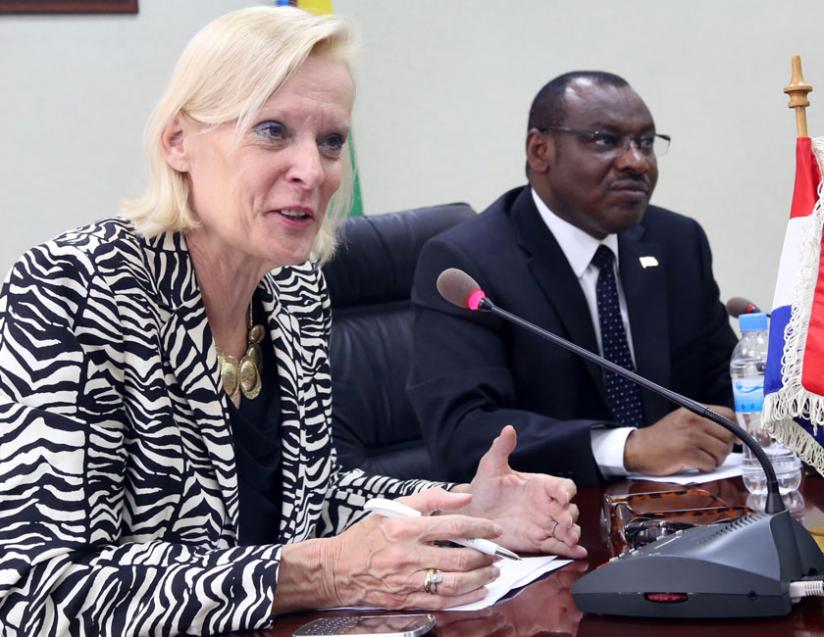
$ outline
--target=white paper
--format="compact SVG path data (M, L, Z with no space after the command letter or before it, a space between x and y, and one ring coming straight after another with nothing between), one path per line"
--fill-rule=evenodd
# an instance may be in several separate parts
M651 476L639 473L632 473L627 476L627 479L636 480L644 480L656 482L671 483L682 485L693 484L699 484L741 475L742 471L743 453L730 453L724 463L713 471L706 473L701 472L696 469L692 469L682 473L665 476Z
M561 568L572 561L567 559L558 559L555 555L520 558L522 560L500 559L495 564L500 570L500 576L494 581L487 585L487 594L485 598L477 602L447 609L447 611L469 611L482 609L492 605L512 590L523 586L536 579L544 573Z

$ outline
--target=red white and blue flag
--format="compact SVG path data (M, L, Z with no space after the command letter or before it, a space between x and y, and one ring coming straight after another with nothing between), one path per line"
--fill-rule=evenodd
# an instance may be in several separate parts
M822 257L822 226L824 222L824 204L821 197L821 165L824 154L824 138L802 137L797 140L795 185L791 211L782 252L772 309L767 363L764 388L765 394L762 420L772 435L824 475L824 261Z

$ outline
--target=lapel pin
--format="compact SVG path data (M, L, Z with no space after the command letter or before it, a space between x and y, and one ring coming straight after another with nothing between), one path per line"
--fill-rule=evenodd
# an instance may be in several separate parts
M641 256L639 259L641 266L645 269L651 267L658 267L659 263L655 256Z

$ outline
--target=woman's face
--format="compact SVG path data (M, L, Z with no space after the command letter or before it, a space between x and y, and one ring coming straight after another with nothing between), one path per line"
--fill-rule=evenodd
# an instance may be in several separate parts
M307 259L331 198L340 184L344 144L347 138L354 91L351 77L344 63L322 55L311 55L283 86L270 97L237 144L234 121L210 129L185 118L179 118L180 136L169 144L179 146L183 169L190 181L190 204L203 225L197 231L211 248L213 258L232 257L259 262L264 271L280 266L299 263Z

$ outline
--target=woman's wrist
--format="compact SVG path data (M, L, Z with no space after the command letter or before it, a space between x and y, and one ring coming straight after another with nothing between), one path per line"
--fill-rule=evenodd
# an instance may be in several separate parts
M335 585L332 565L337 561L334 537L329 539L312 539L297 543L284 545L281 550L278 578L273 605L273 615L308 608L328 608L340 606L342 602L338 597Z

